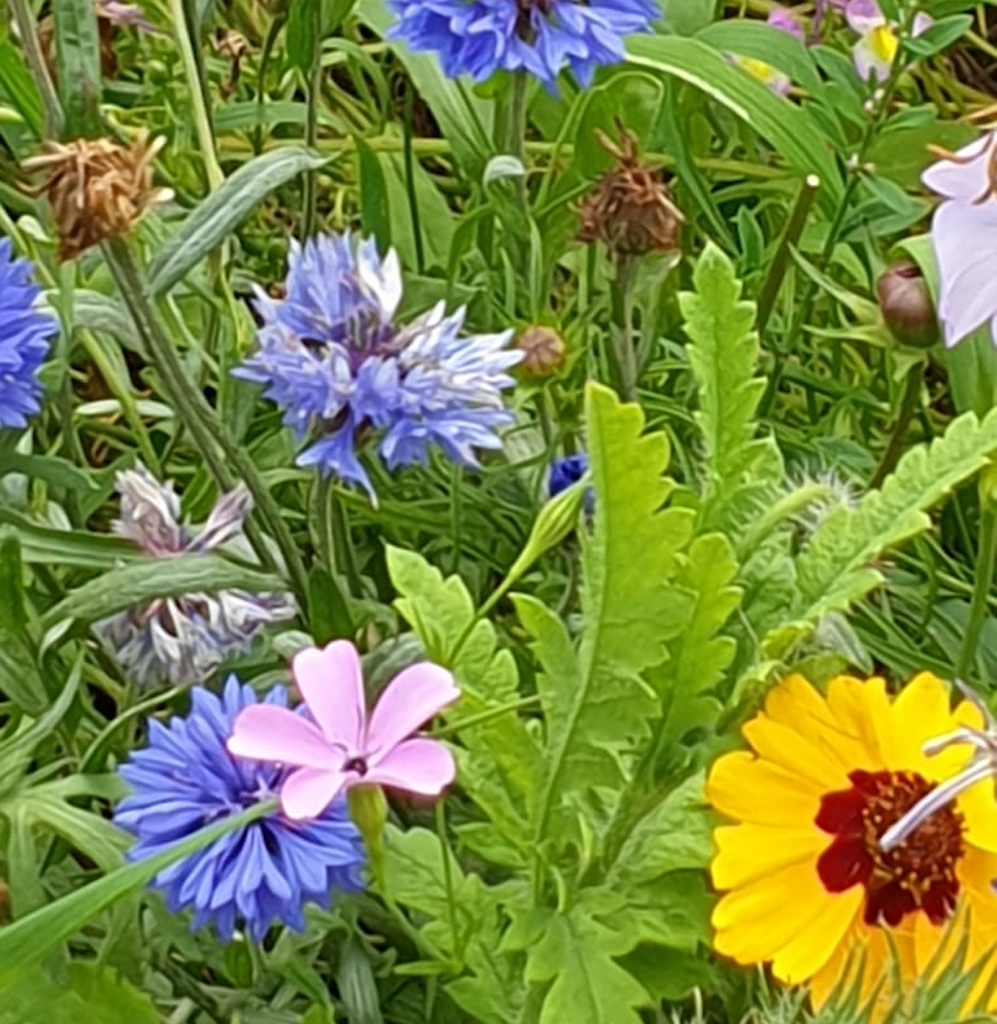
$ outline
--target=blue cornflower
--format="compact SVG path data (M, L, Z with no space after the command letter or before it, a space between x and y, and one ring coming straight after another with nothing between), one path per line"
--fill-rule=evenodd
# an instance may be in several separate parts
M550 467L548 481L548 495L552 498L583 478L589 467L588 455L582 452L555 460Z
M1 239L0 244L0 427L23 428L29 417L39 412L42 387L35 377L49 350L49 341L58 328L54 319L38 310L37 301L41 289L33 282L33 268L29 261L13 259L12 246L10 239Z
M427 461L430 446L438 445L452 461L473 467L478 465L474 450L500 448L499 429L514 419L503 404L501 392L515 383L506 371L522 358L523 352L506 348L512 334L463 335L465 308L448 316L442 303L409 324L399 326L394 319L403 294L398 256L392 249L382 261L373 240L357 243L349 234L321 236L301 246L292 241L284 298L276 300L257 289L256 309L262 320L258 349L235 373L239 378L264 385L266 396L283 408L285 424L313 443L299 455L298 462L362 485L373 498L373 487L357 453L369 435L377 435L377 449L388 469Z
M308 901L326 907L333 890L349 892L362 889L363 843L340 798L314 820L292 821L276 811L216 841L213 845L178 862L158 874L151 885L164 893L171 912L194 909L193 930L213 924L222 941L229 941L238 920L259 943L276 920L299 932L304 929L303 907ZM287 773L282 768L230 755L225 745L239 712L258 702L250 686L242 686L234 676L228 679L221 698L202 688L191 689L191 710L186 718L174 717L166 727L153 720L149 722L149 746L132 754L118 772L134 791L117 806L114 822L138 838L128 858L138 861L168 849L199 829L276 795ZM286 691L278 686L261 703L286 707Z
M618 64L625 58L623 38L632 33L647 32L662 13L655 0L438 0L388 0L398 19L389 37L402 40L414 51L436 52L446 74L452 78L466 73L478 81L485 81L498 71L528 72L551 87L561 72L567 68L584 87L590 85L596 66Z

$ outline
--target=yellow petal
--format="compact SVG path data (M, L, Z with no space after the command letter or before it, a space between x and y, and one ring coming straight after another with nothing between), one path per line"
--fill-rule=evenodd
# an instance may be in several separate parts
M783 948L774 959L773 972L781 980L790 984L798 984L810 978L823 967L840 947L864 904L865 893L863 887L857 886L828 900L825 905Z
M838 724L838 741L850 765L849 770L860 769L874 771L885 769L887 764L882 747L882 736L890 714L884 679L877 677L864 681L846 676L838 676L830 682L828 688L828 703Z
M838 898L824 889L811 862L803 862L775 871L724 896L715 907L712 920L716 931L714 945L717 950L743 964L761 963L771 960L787 942L806 927L807 923L820 913L828 901Z
M956 726L950 709L949 692L945 685L931 673L921 673L912 679L898 694L892 705L892 749L896 762L889 766L898 770L935 771L922 751L923 744L928 740L951 731Z
M997 853L997 793L993 779L988 778L983 780L964 792L957 801L957 809L963 816L965 824L964 840L971 846L993 853Z
M848 769L835 756L809 742L792 727L772 720L765 715L758 715L744 726L743 732L756 751L764 758L818 785L825 793L849 788Z
M711 864L712 883L718 890L731 889L751 882L770 872L804 860L815 866L818 857L831 842L831 837L812 825L808 828L796 827L785 828L754 824L743 824L735 826L717 828L713 835L719 852Z
M746 750L725 754L714 763L706 784L707 799L721 813L736 819L775 826L799 825L804 826L813 822L819 808L822 791L815 783L767 761L759 759Z

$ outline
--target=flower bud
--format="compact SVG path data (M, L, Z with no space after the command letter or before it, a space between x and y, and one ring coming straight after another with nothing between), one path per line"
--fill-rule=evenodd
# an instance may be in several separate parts
M893 265L879 277L876 286L883 318L896 339L903 344L915 347L929 347L937 341L939 335L938 322L933 303L925 281L916 265L908 261L902 261Z
M523 330L516 342L517 347L525 353L522 360L517 367L525 377L533 379L543 379L556 373L564 364L566 349L564 340L559 333L550 327L535 325Z
M369 858L376 875L380 875L383 868L384 854L384 829L387 819L388 808L386 798L380 786L372 785L358 785L348 788L347 799L350 816L364 840Z

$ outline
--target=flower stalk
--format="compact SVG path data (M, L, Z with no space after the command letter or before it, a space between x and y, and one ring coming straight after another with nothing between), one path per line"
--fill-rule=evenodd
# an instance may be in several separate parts
M149 297L146 283L125 241L111 241L104 244L105 258L122 294L150 359L157 368L168 396L220 488L230 491L235 481L226 464L226 459L253 496L256 509L276 542L291 586L300 607L307 607L307 575L295 542L266 483L253 462L232 436L202 393L188 378ZM263 563L272 569L281 570L262 537L250 527L246 530L251 544Z

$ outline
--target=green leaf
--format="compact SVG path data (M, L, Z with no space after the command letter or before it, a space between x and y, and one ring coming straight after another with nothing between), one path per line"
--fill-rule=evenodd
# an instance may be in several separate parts
M384 173L379 158L358 134L353 140L357 156L357 175L359 183L361 219L364 235L372 235L376 238L379 250L383 253L387 252L392 243L391 223L388 192Z
M88 624L129 608L161 598L176 597L195 592L213 593L228 589L244 589L253 592L281 591L285 586L280 578L240 566L220 556L200 554L191 554L169 559L147 559L110 571L72 591L61 601L46 612L40 620L40 629L45 632L62 623Z
M13 528L20 542L23 560L27 563L41 563L49 565L64 565L100 569L109 568L126 561L144 561L146 557L134 544L118 538L81 531L59 530L37 525L8 509L0 508L0 523Z
M640 674L665 660L671 603L670 582L677 568L677 557L690 538L693 514L687 509L661 509L674 485L663 475L670 454L665 434L642 435L645 415L637 405L622 405L610 390L592 383L586 388L587 447L595 493L594 530L583 538L582 635L575 653L565 628L538 600L521 596L516 600L517 612L536 642L536 651L544 671L538 685L546 721L547 749L534 821L533 844L540 851L552 836L561 844L578 840L569 826L573 816L569 804L598 788L609 802L623 780L627 758L661 709L654 692Z
M273 811L276 804L269 802L252 807L241 813L202 829L156 856L118 868L106 876L77 889L8 926L0 929L0 993L4 993L23 979L26 970L44 961L50 953L102 912L148 883L164 868L210 845L218 839ZM24 1024L22 1017L16 1024Z
M465 82L445 77L435 56L411 53L403 44L391 42L390 46L404 66L421 97L431 109L444 137L451 144L456 158L468 179L474 182L480 181L489 158L494 150L490 133L492 112L490 103L477 98ZM393 22L393 16L383 0L359 0L356 10L360 20L382 38L386 36Z
M478 619L470 596L462 580L456 576L446 578L417 554L388 546L386 555L389 574L399 597L394 604L424 646L430 659L451 669L462 692L461 701L447 712L448 722L473 721L497 708L514 706L520 698L517 669L510 651L499 647L495 629L487 619ZM538 746L514 710L458 730L466 751L460 765L462 786L479 805L508 844L524 857L530 851L527 821L533 802L536 779L541 769Z
M513 947L523 948L527 953L526 980L534 984L551 983L545 995L539 1017L539 1024L565 1024L569 1022L598 1022L602 1024L640 1024L641 1018L637 1010L650 1004L649 995L636 979L617 963L615 957L630 951L635 943L598 921L580 905L565 914L543 911L534 912L528 943L513 941Z
M194 209L159 249L152 261L149 270L149 285L152 296L163 295L182 279L193 267L217 248L269 193L303 172L323 167L331 158L298 146L289 146L264 154L245 163Z
M627 43L628 62L685 80L722 105L755 130L772 145L800 177L814 173L821 179L822 187L818 199L832 215L844 189L841 177L825 139L804 110L769 89L746 73L730 65L723 55L699 40L679 36L633 36Z
M699 388L699 409L695 416L706 444L706 473L701 516L703 529L729 528L744 515L744 503L750 503L752 492L772 485L767 471L759 480L758 468L770 466L771 443L758 437L757 409L766 382L755 374L759 353L758 336L752 329L755 313L754 303L741 300L741 285L728 258L714 244L709 242L697 263L694 273L695 292L680 294L680 305L685 321L685 330L693 344L687 347L688 358Z
M19 113L24 122L36 137L42 137L44 130L44 119L42 103L36 87L19 51L8 40L0 40L0 90Z
M160 1024L161 1019L150 998L109 968L94 963L75 961L69 965L67 981L57 983L41 970L34 971L5 993L0 1008L0 1024L79 1024L82 1020L96 1024Z
M53 0L52 9L55 33L56 67L60 98L65 117L65 131L68 138L82 136L95 137L101 134L99 107L101 95L100 48L96 10L91 0Z
M879 491L870 491L854 509L840 505L824 519L796 561L799 595L794 624L786 630L776 631L769 639L768 649L778 653L793 636L809 629L827 612L842 610L882 582L882 574L869 564L886 550L927 529L931 523L926 511L956 486L980 470L997 447L997 410L992 411L982 422L970 412L953 421L943 436L908 451Z

